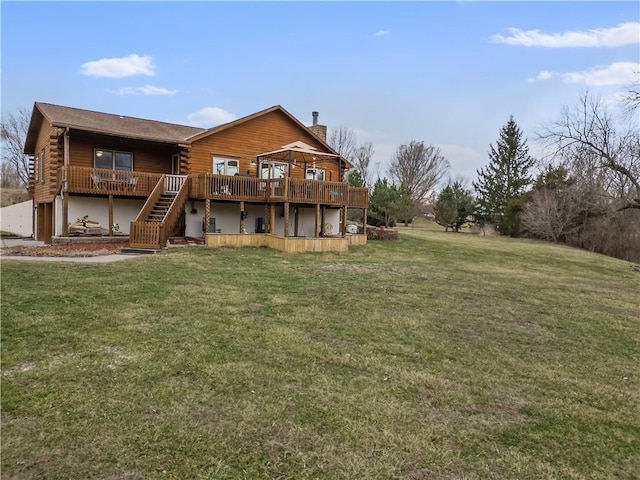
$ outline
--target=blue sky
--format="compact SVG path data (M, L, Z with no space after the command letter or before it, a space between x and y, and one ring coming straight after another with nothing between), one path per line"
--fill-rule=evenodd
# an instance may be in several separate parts
M637 2L473 2L78 2L1 2L2 117L39 101L111 113L209 127L279 104L307 125L312 123L311 111L320 111L319 121L330 129L345 125L354 131L359 144L372 141L380 174L384 176L388 164L397 147L414 139L438 146L451 164L451 175L473 180L476 171L488 162L487 152L511 114L521 127L533 154L539 154L534 132L542 123L558 117L564 105L574 105L585 90L609 99L640 75L640 8Z

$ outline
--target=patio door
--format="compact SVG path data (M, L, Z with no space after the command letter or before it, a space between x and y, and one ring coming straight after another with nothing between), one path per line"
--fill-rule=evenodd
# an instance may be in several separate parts
M288 164L279 162L262 162L260 170L260 178L270 179L274 179L283 178L287 176L288 172Z
M262 162L260 166L260 178L269 179L278 179L287 177L289 164L280 162ZM284 193L284 182L270 182L271 190L271 197L282 196Z
M180 173L180 157L177 153L172 156L172 175L179 175Z

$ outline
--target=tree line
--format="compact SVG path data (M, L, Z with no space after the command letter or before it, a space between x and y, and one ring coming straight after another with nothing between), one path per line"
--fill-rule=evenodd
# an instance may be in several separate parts
M512 115L500 130L495 144L490 145L487 164L476 171L476 177L468 188L464 179L449 180L442 186L442 180L448 176L450 165L436 146L413 140L398 147L391 160L386 176L379 175L373 182L371 163L373 148L371 144L366 144L367 155L355 155L359 151L348 128L340 127L340 137L352 137L352 157L330 138L330 144L355 166L348 178L350 185L367 187L371 190L368 217L369 224L394 226L397 222L410 223L417 214L431 212L437 223L456 232L468 225L475 225L481 229L515 237L521 236L574 246L632 261L640 261L640 127L637 114L640 109L640 88L636 86L627 90L622 109L614 108L586 91L574 107L565 107L557 119L542 125L536 133L536 139L544 148L544 158L535 159L529 153L528 141Z

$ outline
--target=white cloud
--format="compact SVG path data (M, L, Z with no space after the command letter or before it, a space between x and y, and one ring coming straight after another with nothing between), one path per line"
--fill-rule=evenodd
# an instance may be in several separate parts
M205 107L198 111L188 115L188 121L190 125L199 127L208 128L235 120L237 116L218 107Z
M551 79L554 75L552 72L548 71L544 70L546 71L542 71L534 78L528 80L530 81L542 81Z
M95 61L86 62L81 67L81 73L86 76L116 78L139 75L154 76L156 67L153 63L151 56L141 56L133 54L126 57L118 58L106 58Z
M628 62L617 62L605 67L597 66L582 72L570 72L562 74L564 83L578 83L595 86L616 85L638 82L638 77L640 70L640 63Z
M530 82L548 80L555 77L560 77L564 83L581 84L592 86L621 85L640 82L640 63L630 62L617 62L607 66L597 66L581 72L573 72L557 73L546 71L542 71L534 78L529 79Z
M389 34L391 32L388 30L380 30L375 33L375 36L385 36Z
M610 108L615 109L623 109L627 104L628 92L620 91L613 94L606 96L602 97L602 101L604 105Z
M510 35L506 36L497 34L492 36L492 42L531 47L563 48L568 47L607 47L611 48L640 43L640 22L627 22L612 28L601 28L584 31L557 33L544 33L538 30L523 31L516 28L507 29Z
M120 95L161 95L173 95L177 93L177 90L171 90L161 87L157 87L150 85L146 85L142 87L123 87L111 92Z

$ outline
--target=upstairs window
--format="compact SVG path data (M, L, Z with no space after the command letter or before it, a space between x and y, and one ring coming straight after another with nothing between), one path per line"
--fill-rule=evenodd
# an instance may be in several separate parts
M324 180L325 176L325 171L320 169L311 168L307 168L305 178L309 180Z
M213 157L213 173L219 175L234 175L239 173L239 161L235 159L231 159L222 157Z
M133 171L133 154L129 152L114 151L110 150L96 149L94 152L94 168L99 168L103 169L116 170Z

